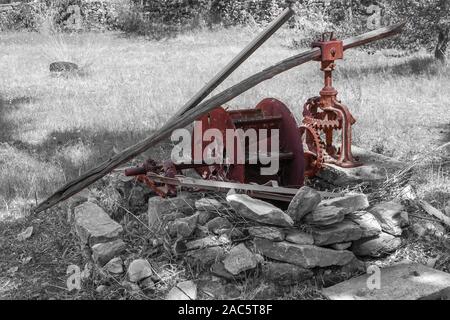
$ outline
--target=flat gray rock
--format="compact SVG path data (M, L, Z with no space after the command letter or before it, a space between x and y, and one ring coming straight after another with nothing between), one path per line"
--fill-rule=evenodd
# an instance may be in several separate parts
M219 231L220 230L233 228L233 226L229 220L223 217L217 217L207 222L205 225L209 231L217 234Z
M172 226L176 231L178 238L186 238L192 235L197 226L198 218L198 213L191 216L189 216L182 218L177 219L174 221Z
M226 270L233 275L236 275L244 271L256 268L258 264L258 260L254 254L246 247L244 243L242 243L232 248L224 260L223 263Z
M314 244L314 240L312 235L308 233L298 230L289 230L286 235L286 236L285 240L292 243L299 244L305 244L312 245Z
M121 258L119 257L117 257L112 259L104 265L103 269L108 272L114 274L122 274L124 271L123 266L123 262Z
M145 259L136 259L131 262L129 266L127 271L129 280L131 282L137 282L149 277L153 274L153 272L150 263Z
M336 265L341 266L346 265L355 258L354 254L349 251L338 251L311 245L300 245L287 242L273 242L267 239L257 238L254 242L257 250L267 257L271 259L289 263L306 268L325 267Z
M186 244L186 249L189 250L194 250L206 248L211 247L220 246L230 244L230 239L226 236L208 236L203 238L194 240L187 243Z
M401 238L396 237L387 233L382 232L377 236L374 237L361 239L353 242L351 249L355 255L359 256L378 257L382 256L386 254L394 251L400 247L401 243Z
M376 218L379 222L383 231L392 235L396 236L400 236L402 233L402 228L408 225L409 221L408 214L405 210L405 207L401 204L395 201L386 201L378 204L369 210Z
M284 231L280 229L275 227L263 226L255 226L248 228L248 230L249 234L254 237L258 237L268 239L272 241L283 241L285 237Z
M438 299L440 294L450 287L450 274L415 263L405 263L381 269L380 276L380 284L379 288L369 288L367 284L373 284L369 278L375 276L369 274L360 276L343 282L328 288L322 290L323 294L332 300L412 300L427 299L431 298Z
M321 201L321 197L318 191L306 186L302 186L298 191L290 203L288 208L286 212L294 221L299 222L307 214L313 211L318 206Z
M312 212L306 215L303 220L309 225L314 226L319 226L321 227L335 224L343 221L345 217L345 209L333 206L324 206L320 205Z
M195 210L195 199L192 198L186 195L180 195L173 198L162 198L158 196L153 197L149 198L148 203L148 221L149 227L154 228L158 228L165 215L171 214L175 212L181 212L186 215L192 215Z
M200 211L213 211L217 212L222 210L224 209L224 205L220 202L217 200L213 198L203 198L196 201L195 202L195 208Z
M104 243L99 243L92 246L92 255L93 259L99 266L103 266L109 261L116 256L120 255L126 248L125 243L120 239L116 239L116 240Z
M360 229L358 225L350 221L344 220L342 222L322 228L314 228L312 233L314 240L314 245L322 246L334 244L338 243L349 242L360 239L362 234L362 230Z
M329 164L325 164L325 168L318 173L317 176L331 184L345 187L350 185L354 185L362 183L368 183L374 185L376 185L382 182L390 175L404 168L405 164L392 158L387 157L352 145L352 152L354 156L359 157L360 161L365 165L354 168L344 168Z
M262 265L262 274L264 279L271 281L277 285L288 286L294 285L302 282L309 279L313 276L313 272L311 270L298 266L292 264L284 263L272 262L268 262Z
M193 250L186 253L185 258L188 263L194 268L203 270L209 268L213 264L217 262L222 260L225 255L225 249L219 246L214 247L209 247L197 250Z
M99 206L91 202L86 202L74 208L75 231L83 244L88 244L91 246L97 243L111 241L117 239L123 231L123 229L121 225L110 218L106 212Z
M170 290L166 297L166 300L196 300L197 298L197 285L192 281L185 281L179 283L174 287Z
M361 193L349 193L344 196L335 198L328 199L321 202L321 206L332 206L341 208L345 208L345 214L357 211L366 209L369 207L369 203L368 199L366 195Z
M347 215L346 218L355 223L359 226L362 231L361 238L366 238L376 236L378 235L383 231L378 221L375 216L368 212L364 211L357 211Z
M260 223L273 225L283 227L288 227L293 226L294 222L289 216L280 209L269 203L256 199L251 198L247 195L241 194L232 194L228 195L226 199L236 212L243 217Z

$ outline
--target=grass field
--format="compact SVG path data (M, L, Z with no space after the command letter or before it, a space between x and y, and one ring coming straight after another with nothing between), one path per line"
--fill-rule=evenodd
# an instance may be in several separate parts
M255 36L258 30L244 28L192 33L158 42L111 33L62 35L50 37L36 33L0 33L0 213L0 299L115 299L132 298L119 283L111 285L109 293L98 294L95 289L100 282L96 274L79 292L69 293L65 287L67 266L73 264L82 266L86 260L61 208L49 210L37 216L27 214L30 207L66 182L157 129L188 99ZM335 85L343 102L348 105L357 120L353 134L356 145L402 160L407 164L416 163L412 182L421 196L441 210L450 199L450 149L441 149L438 153L429 151L450 141L450 103L446 100L450 93L450 67L435 63L426 53L417 53L410 56L388 50L371 54L358 50L346 52L346 60L338 62ZM302 107L307 98L317 95L322 86L322 78L318 63L313 62L292 70L258 86L230 102L229 107L251 108L265 97L271 96L286 102L300 123ZM284 31L271 39L234 73L216 92L233 84L257 71L301 51L289 48L290 41L302 36ZM430 258L437 259L436 268L448 271L448 254L441 240L419 241L413 237L386 260L397 261L405 259L426 263ZM80 65L81 73L67 77L51 76L48 65L55 60L69 60ZM284 299L321 299L314 287L301 284L288 294L283 294ZM173 265L174 278L168 282L167 289L177 281L179 276L188 277L189 273L178 263ZM253 298L261 287L253 288L250 281L244 281L241 298ZM35 231L29 241L17 242L17 234L32 225ZM133 243L131 251L141 248Z
M13 215L24 205L43 198L67 181L156 129L256 35L259 30L243 29L233 29L213 32L205 31L183 35L173 39L157 42L110 33L64 35L57 38L35 33L1 33L0 38L0 143L0 205L3 217ZM363 51L354 50L346 53L346 60L338 63L335 85L343 102L348 105L358 121L354 128L354 144L408 162L427 150L450 140L450 104L447 98L450 94L450 68L436 63L424 53L400 57L389 56L388 51L369 54ZM230 102L231 107L252 107L265 97L272 96L280 99L290 107L300 122L303 103L307 98L318 94L323 82L318 63L313 62L292 70L260 85ZM230 86L243 78L299 51L288 47L290 40L300 35L284 33L270 40L234 73L218 90ZM449 161L444 159L423 172L427 192L439 191L450 193L449 175L445 168ZM47 66L54 60L68 60L78 63L82 68L80 75L69 77L52 77Z

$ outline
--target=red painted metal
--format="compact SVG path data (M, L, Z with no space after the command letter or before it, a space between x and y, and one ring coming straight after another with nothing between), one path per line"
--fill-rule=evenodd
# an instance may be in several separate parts
M221 181L235 182L243 184L255 183L262 185L275 181L282 186L301 187L304 183L304 177L314 177L323 167L324 163L331 163L348 168L362 165L351 153L352 125L356 122L348 108L337 99L338 92L333 86L332 74L335 68L335 61L344 58L343 42L334 38L332 33L323 35L321 40L311 44L321 49L321 56L317 59L321 64L321 69L324 73L324 86L320 92L320 96L308 99L303 108L303 118L302 125L298 127L295 119L288 107L277 99L269 98L262 100L254 109L228 110L218 107L200 118L194 125L192 147L192 163L174 164L169 161L159 164L149 159L142 167L126 170L126 175L137 175L139 180L145 183L158 194L171 195L176 192L174 185L167 184L162 187L151 180L151 175L146 175L147 171L170 179L165 180L172 181L183 169L194 168L203 179ZM270 129L279 129L279 148L277 154L266 155L279 158L280 169L277 174L270 176L261 176L260 171L263 165L261 162L251 162L252 157L259 155L259 147L250 146L247 139L238 143L233 143L234 150L227 150L227 130L248 130L255 129L259 142L261 138L259 129L269 129L266 142L267 150L271 150L270 139ZM204 134L210 129L217 129L222 136L223 156L226 162L210 165L204 158L204 150L214 141L204 141ZM333 133L339 130L341 133L339 148L334 145ZM245 163L240 163L237 157L238 153L245 154ZM201 151L201 159L195 159L195 148ZM249 152L257 150L256 154Z
M333 38L332 32L326 41L326 34L322 35L322 40L313 43L313 47L319 47L321 50L321 57L317 60L321 62L321 69L324 73L324 87L320 92L320 96L309 99L303 107L303 124L300 130L300 135L309 135L301 139L309 141L309 145L313 151L308 153L307 175L313 175L322 168L323 162L328 163L332 163L342 167L349 168L363 165L352 154L351 150L352 138L352 126L356 121L347 107L340 102L337 98L338 91L333 87L332 74L335 68L334 60L343 59L343 42ZM341 130L340 147L336 148L333 144L333 134L334 130ZM324 136L324 140L320 137Z
M210 129L218 129L222 135L223 139L224 152L223 157L225 159L230 156L226 151L227 139L226 130L228 129L235 130L236 128L231 117L222 107L218 107L202 117L196 122L197 130L194 126L192 145L192 157L194 160L194 150L196 145L201 145L202 155L205 149L212 141L203 141L203 138L206 131ZM244 183L245 181L245 169L243 164L239 164L237 158L238 150L242 155L242 151L239 144L235 143L234 146L234 157L228 161L230 164L225 163L221 164L205 165L199 165L194 167L202 178L212 180L226 180ZM197 127L201 123L201 128Z
M280 117L281 119L278 125L279 133L280 153L292 152L293 158L288 161L280 161L280 181L280 185L289 186L303 186L304 182L305 161L302 142L298 132L298 125L292 113L286 105L277 99L272 98L268 98L261 101L261 102L255 107L263 112L264 117Z

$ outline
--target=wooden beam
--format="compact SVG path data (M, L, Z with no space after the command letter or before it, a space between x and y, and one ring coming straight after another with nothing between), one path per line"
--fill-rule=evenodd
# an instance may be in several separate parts
M177 112L172 118L178 117L194 107L202 101L235 70L268 39L295 13L291 8L286 8L280 15L280 16L266 27L264 31L260 34L250 43L217 74Z
M255 74L198 105L194 108L187 110L180 116L172 118L160 129L144 140L128 148L63 186L47 199L40 203L33 211L38 212L45 210L74 195L109 173L120 165L130 160L170 136L173 130L185 127L208 112L254 87L260 83L288 70L320 57L321 53L319 48L314 48L284 60L260 72ZM344 40L344 49L348 49L397 34L402 30L404 23L383 28L355 37Z
M450 227L450 217L447 216L439 210L435 208L430 204L427 202L423 200L419 200L418 203L422 208L424 211L433 216L437 218L441 221L448 227Z

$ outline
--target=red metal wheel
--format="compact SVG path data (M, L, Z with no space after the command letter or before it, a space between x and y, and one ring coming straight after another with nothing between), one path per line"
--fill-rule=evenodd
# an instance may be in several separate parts
M322 167L323 161L323 149L322 149L320 136L314 128L308 125L302 125L299 129L301 141L303 148L305 164L305 172L304 170L305 177L314 177L317 173Z
M205 149L215 140L209 141L203 141L203 138L206 131L210 129L215 129L219 131L223 138L223 153L222 155L223 159L227 159L228 154L226 148L226 129L235 129L235 127L232 120L228 114L222 107L218 107L200 118L196 124L197 126L201 123L201 129L194 126L194 133L192 143L192 157L194 160L194 154L195 146L201 146L201 151L203 156ZM243 164L237 164L237 159L235 155L235 159L228 159L230 163L222 163L202 166L200 165L195 167L195 169L204 179L213 180L226 180L244 183L245 181L245 172ZM234 155L238 154L239 144L234 144ZM201 135L197 134L201 131Z
M292 159L284 162L280 163L281 167L279 172L281 183L279 184L286 186L303 186L304 182L304 172L305 162L303 151L303 147L298 132L298 125L291 111L285 104L278 100L273 98L265 98L255 107L263 112L264 117L280 117L281 119L278 124L279 132L279 145L280 153L287 152L292 153Z

